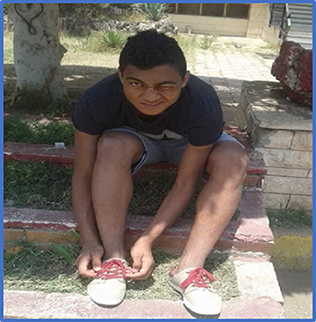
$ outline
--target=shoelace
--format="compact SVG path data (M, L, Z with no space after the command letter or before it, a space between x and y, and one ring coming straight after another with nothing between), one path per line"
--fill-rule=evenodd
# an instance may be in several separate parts
M112 279L121 278L125 279L126 277L126 269L123 262L122 261L113 259L109 261L102 264L101 269L97 274L97 278L105 279Z
M209 272L202 268L198 268L193 270L192 270L187 278L182 282L180 286L183 290L192 283L195 287L199 287L208 288L209 286L209 281L213 282L216 280L215 279L212 274L209 273Z

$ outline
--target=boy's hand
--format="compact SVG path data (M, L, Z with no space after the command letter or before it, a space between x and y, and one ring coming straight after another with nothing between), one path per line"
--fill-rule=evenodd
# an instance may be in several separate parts
M78 272L81 276L91 278L96 277L97 273L101 268L101 259L104 253L103 247L100 244L96 243L90 243L83 246L80 254L78 258L77 257L77 262Z
M151 250L151 244L140 238L134 245L131 250L131 255L133 263L132 268L132 273L127 273L125 277L135 280L144 280L148 278L153 270L155 264L154 261Z

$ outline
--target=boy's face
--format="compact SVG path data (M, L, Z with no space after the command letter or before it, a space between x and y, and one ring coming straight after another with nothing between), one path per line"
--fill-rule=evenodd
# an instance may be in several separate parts
M151 116L160 114L178 100L182 88L185 87L189 79L189 73L187 72L183 79L180 75L171 65L161 65L148 70L143 70L131 65L128 65L122 74L118 69L118 73L123 86L124 93L126 97L140 113Z

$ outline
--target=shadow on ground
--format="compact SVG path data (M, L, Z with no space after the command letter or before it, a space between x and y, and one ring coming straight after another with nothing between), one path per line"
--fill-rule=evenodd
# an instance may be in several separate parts
M313 314L312 305L313 298L312 297L312 271L293 271L286 269L280 269L276 268L276 272L282 293L284 297L285 318L289 318L312 319Z
M61 72L65 80L66 86L71 96L74 97L81 95L84 91L104 78L116 72L116 69L112 68L89 66L66 65L61 67ZM5 95L10 93L14 91L16 79L14 64L4 64L4 85Z

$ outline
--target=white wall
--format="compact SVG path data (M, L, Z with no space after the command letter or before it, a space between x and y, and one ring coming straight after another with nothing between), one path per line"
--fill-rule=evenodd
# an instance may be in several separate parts
M203 34L215 35L222 36L234 36L245 37L247 32L248 20L246 19L229 18L219 17L212 17L192 15L168 14L172 21L176 23L178 27L180 32L187 32L187 26L191 26L192 33Z

